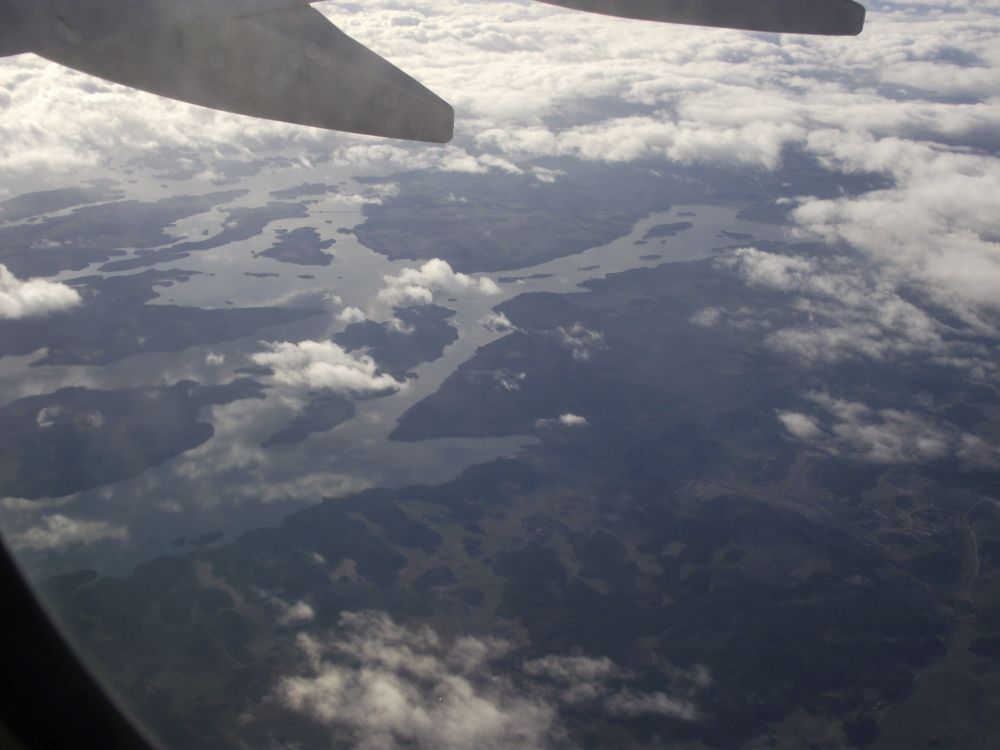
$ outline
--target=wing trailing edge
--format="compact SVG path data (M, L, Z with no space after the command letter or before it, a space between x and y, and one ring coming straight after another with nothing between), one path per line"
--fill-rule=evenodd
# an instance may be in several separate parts
M827 35L857 35L862 31L865 18L865 8L852 0L541 0L547 3L571 9L640 20L769 32Z

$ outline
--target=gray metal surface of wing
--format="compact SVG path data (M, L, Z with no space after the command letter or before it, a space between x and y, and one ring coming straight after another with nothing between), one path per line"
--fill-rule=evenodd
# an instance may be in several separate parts
M85 26L69 25L63 39L51 39L34 51L46 58L93 75L172 98L226 111L298 124L371 135L431 142L448 142L453 133L453 111L450 105L394 66L339 30L314 8L305 5L249 15L214 19L198 24L175 25L129 24L125 33L91 33ZM80 20L93 22L93 16L83 13Z
M863 28L866 8L851 0L540 0L547 3L571 9L640 20L768 32L828 35L858 35Z

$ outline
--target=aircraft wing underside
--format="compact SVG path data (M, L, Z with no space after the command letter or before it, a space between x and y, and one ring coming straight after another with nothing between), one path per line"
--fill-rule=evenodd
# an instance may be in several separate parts
M108 26L87 27L88 15L65 19L70 26L65 40L51 41L36 52L46 58L93 75L161 95L225 111L322 128L419 141L446 142L452 137L453 107L412 78L341 31L316 10L304 4L250 15L204 19L199 23L179 25L130 24L126 34L97 33Z

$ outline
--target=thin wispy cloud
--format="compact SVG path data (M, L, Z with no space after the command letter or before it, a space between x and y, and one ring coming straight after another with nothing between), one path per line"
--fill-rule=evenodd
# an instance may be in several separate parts
M11 542L16 549L47 550L54 550L106 541L127 542L130 537L127 527L100 520L77 519L61 514L53 514L42 517L39 523L11 536Z
M983 439L939 418L909 410L890 408L876 408L860 402L834 397L826 393L814 392L806 395L808 409L778 411L777 417L790 436L828 454L866 463L889 465L896 464L918 464L949 459L956 460L967 469L1000 470L1000 449L987 443Z

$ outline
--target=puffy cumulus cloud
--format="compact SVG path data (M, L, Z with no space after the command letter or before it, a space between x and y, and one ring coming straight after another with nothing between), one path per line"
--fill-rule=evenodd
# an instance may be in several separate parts
M570 427L584 427L589 425L588 420L582 416L569 413L564 413L557 418L545 419L538 419L535 423L535 428L542 428L555 426Z
M505 643L466 637L448 644L429 629L405 629L383 614L365 612L343 614L340 631L325 640L303 634L297 639L307 661L307 674L281 678L273 694L279 703L325 724L348 730L354 735L352 744L360 750L387 750L410 747L438 750L504 750L515 747L526 750L545 747L557 729L555 707L518 694L507 679L490 680L485 672L490 663L509 649Z
M499 287L492 279L484 276L476 277L454 271L448 262L436 258L427 261L418 268L407 268L395 274L387 274L383 276L384 287L377 293L376 300L389 308L429 304L433 302L435 293L443 292L453 296L464 293L492 296L502 293Z
M821 437L823 433L815 419L799 412L778 412L778 417L785 429L792 435L801 440L809 440Z
M693 698L710 684L705 669L669 670L664 679L667 691L643 692L630 687L636 676L603 658L552 655L524 662L521 667L500 671L499 659L510 665L512 645L503 640L465 636L449 641L426 627L402 627L382 612L343 613L338 629L323 638L303 633L297 639L304 658L303 674L282 677L274 688L271 700L351 736L352 745L362 750L418 748L429 750L532 750L565 745L566 731L560 712L568 707L606 715L657 715L692 721L700 717Z
M297 342L262 342L268 350L251 355L251 359L259 365L271 368L274 372L273 379L280 383L361 396L398 391L406 385L387 374L379 373L377 363L369 356L362 353L348 352L332 341L307 341Z
M73 519L62 514L52 514L42 518L41 523L26 530L12 535L12 543L15 548L38 550L49 550L90 544L109 540L123 542L128 540L130 536L127 527L118 526L105 521Z
M518 330L503 312L491 312L483 317L480 321L480 325L488 331L495 333L503 333Z
M47 314L72 308L81 304L81 296L76 290L63 283L40 279L19 280L4 265L0 263L0 319L16 319Z
M588 329L579 322L575 322L573 326L567 327L560 326L554 330L557 340L571 351L574 360L585 362L590 360L594 352L607 348L603 334L599 332Z
M301 599L293 602L289 602L263 589L255 589L255 594L275 611L277 621L280 625L287 626L302 624L315 620L315 611L310 604Z
M383 275L381 287L366 306L367 310L352 306L345 307L336 318L346 324L356 323L371 319L385 321L397 333L411 334L415 329L394 315L395 308L433 304L436 295L442 294L447 296L470 295L494 296L501 294L501 288L488 276L475 276L454 271L447 261L435 258L427 261L417 267L405 268L397 272ZM511 324L502 314L486 315L481 324L489 330L501 331Z
M346 324L350 324L362 322L368 318L365 312L359 308L354 306L346 306L337 316L338 320Z
M295 623L308 622L312 621L315 617L315 612L311 605L301 600L299 600L286 606L279 618L280 623L286 625Z
M776 415L791 436L830 454L875 464L917 464L946 459L955 459L969 469L1000 470L1000 450L978 437L942 420L910 411L887 408L874 408L862 403L833 397L824 393L814 392L806 396L814 414L792 411L780 411Z

